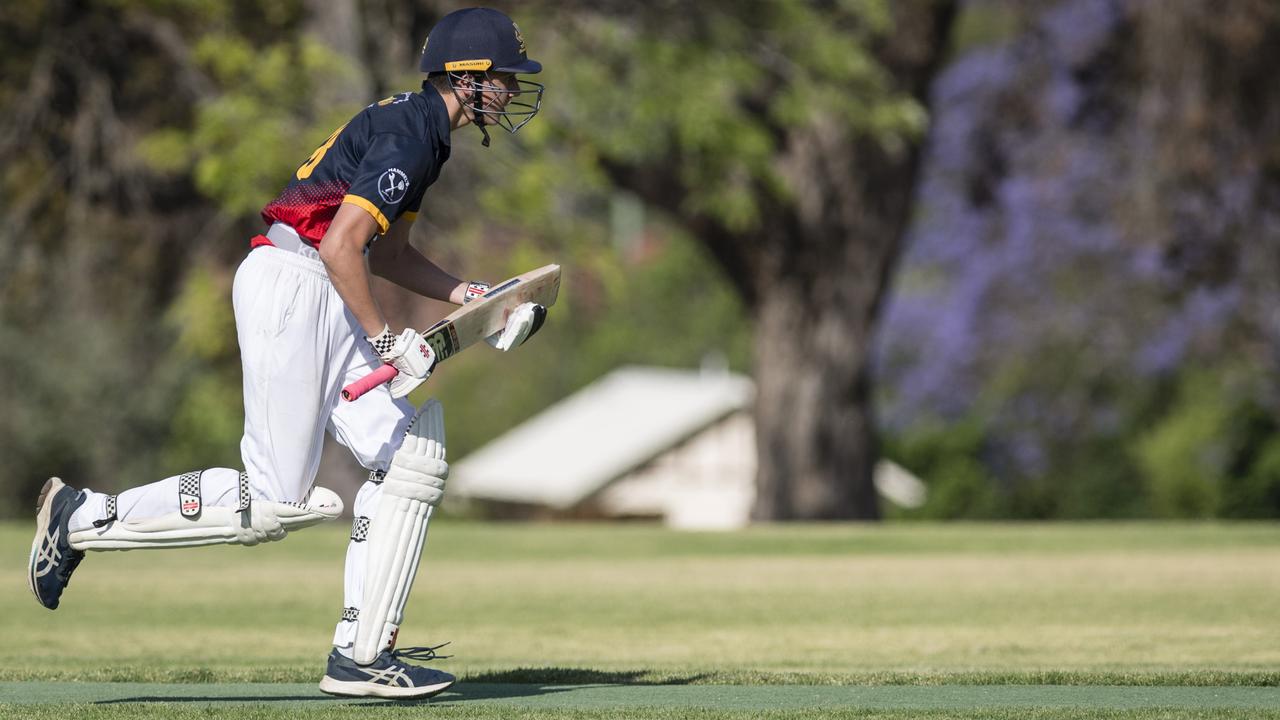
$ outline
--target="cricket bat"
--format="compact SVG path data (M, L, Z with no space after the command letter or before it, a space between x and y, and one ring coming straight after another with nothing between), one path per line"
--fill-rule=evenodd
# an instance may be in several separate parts
M438 363L505 328L508 316L515 308L524 303L531 302L549 307L555 303L560 285L560 265L551 264L516 276L492 287L483 296L466 304L421 333L434 352ZM392 365L384 365L344 388L342 394L343 400L354 401L373 388L389 381L399 373Z

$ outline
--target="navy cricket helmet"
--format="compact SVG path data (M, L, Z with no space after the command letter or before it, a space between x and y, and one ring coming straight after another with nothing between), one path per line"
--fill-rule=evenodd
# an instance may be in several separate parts
M528 58L524 39L517 25L505 14L489 8L466 8L445 15L429 33L420 62L420 70L431 76L446 75L450 89L463 107L470 111L472 120L482 133L484 146L488 147L490 142L486 125L497 125L514 134L539 112L544 88L542 84L522 79L495 81L489 73L531 74L541 72L542 64Z
M478 7L458 10L443 17L430 32L424 46L420 66L421 72L430 73L464 71L485 71L534 74L542 70L540 62L528 59L525 42L517 25L506 15L496 10Z

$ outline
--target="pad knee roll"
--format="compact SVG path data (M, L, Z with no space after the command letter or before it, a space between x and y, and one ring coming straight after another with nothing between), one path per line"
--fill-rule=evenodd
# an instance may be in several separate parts
M383 490L384 494L399 498L416 500L435 507L443 498L448 471L448 464L440 459L415 456L402 457L398 452L385 476Z

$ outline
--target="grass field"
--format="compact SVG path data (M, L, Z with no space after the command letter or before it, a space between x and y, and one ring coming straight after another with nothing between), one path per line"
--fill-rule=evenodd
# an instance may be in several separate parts
M817 717L1219 718L1280 716L1280 526L1273 524L912 525L767 527L727 534L683 534L637 525L498 525L436 523L401 636L401 645L450 642L454 657L439 664L465 681L429 706L452 717ZM6 717L375 717L423 712L426 707L323 700L315 688L339 610L345 527L313 528L270 546L89 555L56 612L44 611L28 596L23 573L30 528L9 524L0 528L7 559L0 569L6 642L0 645L0 714Z

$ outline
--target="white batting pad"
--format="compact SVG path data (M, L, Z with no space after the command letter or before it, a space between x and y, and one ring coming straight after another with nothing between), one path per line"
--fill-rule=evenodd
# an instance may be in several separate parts
M403 617L403 611L418 568L432 509L442 498L448 471L445 455L443 411L439 402L432 398L419 410L386 474L376 512L369 525L366 567L361 605L356 623L356 636L352 650L355 661L362 664L372 663L381 651L389 647Z
M337 493L315 486L304 503L282 503L260 500L253 501L248 510L240 511L233 507L203 507L197 517L185 517L178 511L148 520L132 522L113 521L101 528L90 528L71 533L70 542L73 548L80 550L121 550L200 546L222 544L256 545L262 542L282 539L289 531L303 528L337 518L342 512L343 504Z

